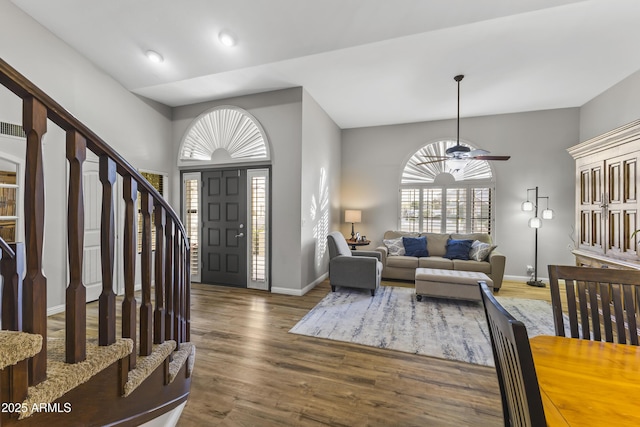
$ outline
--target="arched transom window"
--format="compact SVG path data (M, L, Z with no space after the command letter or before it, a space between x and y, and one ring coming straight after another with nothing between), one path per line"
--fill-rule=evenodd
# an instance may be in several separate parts
M179 166L208 163L214 164L269 160L269 151L265 133L257 120L248 112L240 108L232 106L219 106L199 116L192 124L183 139L180 149Z
M464 164L457 163L446 160L432 161L436 158L446 158L446 148L456 145L456 141L444 140L426 145L417 151L406 164L403 171L400 186L399 215L399 228L404 231L417 232L452 233L491 233L493 226L493 202L495 186L491 168L487 161L472 160ZM475 149L471 145L464 143L460 144Z
M487 161L470 161L461 169L450 161L437 161L429 163L424 163L436 158L441 158L446 157L446 150L456 145L456 141L450 140L446 140L429 144L423 147L414 154L407 163L404 169L402 177L402 184L416 184L433 183L436 178L443 173L449 173L456 181L479 180L491 180L492 176L492 171ZM461 141L460 145L467 146L472 149L475 148Z

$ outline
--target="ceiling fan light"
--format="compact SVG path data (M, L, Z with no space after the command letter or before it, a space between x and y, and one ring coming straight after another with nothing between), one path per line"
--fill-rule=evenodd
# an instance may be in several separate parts
M446 165L449 171L456 171L463 170L470 160L466 159L461 159L456 158L452 159L446 160Z

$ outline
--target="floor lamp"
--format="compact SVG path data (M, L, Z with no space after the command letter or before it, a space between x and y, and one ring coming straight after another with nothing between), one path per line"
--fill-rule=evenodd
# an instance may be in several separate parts
M546 287L545 283L539 280L537 275L538 269L538 229L542 227L542 219L549 220L553 218L554 212L548 207L549 197L547 196L539 196L539 188L536 186L535 188L527 189L527 199L521 206L523 211L534 211L534 217L529 219L528 226L535 229L535 239L534 262L534 275L533 280L527 281L527 285L538 287ZM541 218L538 216L540 199L546 199L546 209L543 210L541 214ZM533 202L529 200L529 194L531 191L535 191L535 198Z

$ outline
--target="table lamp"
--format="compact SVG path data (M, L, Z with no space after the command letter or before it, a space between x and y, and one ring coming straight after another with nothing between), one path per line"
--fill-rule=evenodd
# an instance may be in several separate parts
M361 221L361 210L345 210L345 222L350 223L352 224L351 235L351 240L355 239L354 224L355 223L360 223Z

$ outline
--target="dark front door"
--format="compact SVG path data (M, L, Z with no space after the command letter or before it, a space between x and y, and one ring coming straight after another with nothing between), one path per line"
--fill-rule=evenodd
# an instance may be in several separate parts
M202 236L203 240L202 255L202 275L201 279L203 283L220 284L239 287L247 287L247 265L246 210L246 169L234 169L232 170L221 170L202 173L203 191L202 190L203 223Z

